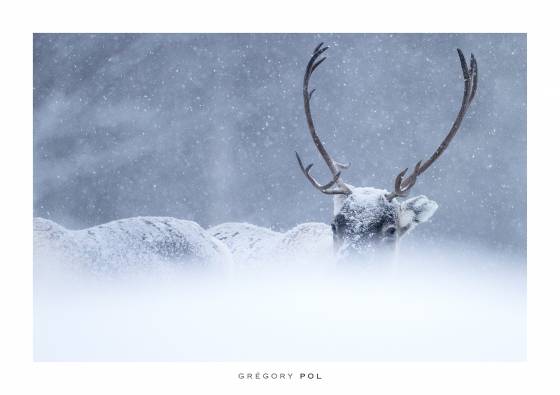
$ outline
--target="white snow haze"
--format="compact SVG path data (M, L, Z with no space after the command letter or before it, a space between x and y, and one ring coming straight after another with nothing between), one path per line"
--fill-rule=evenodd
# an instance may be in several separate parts
M213 361L280 360L525 360L526 306L525 266L522 256L498 254L479 248L467 251L463 245L447 245L402 247L396 262L379 262L371 267L334 266L329 257L305 264L279 261L272 257L259 268L239 268L228 274L176 269L148 271L119 277L56 271L51 265L49 270L36 270L35 315L35 358L46 361Z

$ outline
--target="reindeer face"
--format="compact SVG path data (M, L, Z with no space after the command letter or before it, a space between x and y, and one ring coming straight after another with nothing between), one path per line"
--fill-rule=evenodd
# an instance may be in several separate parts
M366 258L375 253L381 253L394 250L397 244L397 240L420 223L427 221L433 214L437 208L437 204L423 196L419 196L402 202L387 199L387 191L373 188L351 188L352 192L349 196L339 195L335 197L335 214L332 224L333 236L335 248L340 256L358 256Z

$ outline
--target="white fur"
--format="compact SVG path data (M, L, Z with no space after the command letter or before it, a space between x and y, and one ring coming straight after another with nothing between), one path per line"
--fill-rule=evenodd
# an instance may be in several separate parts
M237 265L244 267L251 267L256 266L262 262L262 256L265 256L273 251L273 246L276 246L282 238L282 233L276 232L266 228L246 223L223 223L208 229L207 232L211 235L224 243L229 249Z
M345 202L351 198L352 204L372 207L377 205L382 198L389 193L387 190L374 188L370 187L357 187L349 186L352 192L351 196L341 195L333 195L333 200L334 208L333 213L335 217L340 211Z
M176 267L183 265L213 267L228 272L232 261L231 253L224 244L211 236L195 222L166 217L137 217L114 221L82 230L69 230L51 221L40 218L34 218L34 250L36 262L58 262L78 268L86 268L95 272L120 273L139 268L148 268L153 262L166 263Z
M414 212L411 210L403 210L400 212L399 219L399 227L402 228L406 228L412 225L414 218Z
M297 257L312 261L333 251L333 236L329 225L320 223L303 223L284 233L245 223L226 223L204 230L195 222L163 217L139 217L115 221L88 229L74 231L66 229L51 221L40 218L34 218L34 238L36 259L54 255L59 260L69 260L82 263L89 267L105 270L121 270L147 261L175 259L175 255L180 259L205 265L211 264L226 265L228 270L233 260L239 266L260 265L271 257L280 258L287 262L293 262ZM338 213L344 203L362 210L355 210L361 224L372 220L371 216L383 215L383 210L376 210L381 203L388 204L384 197L388 191L374 188L352 188L352 196L338 195L334 197L334 214ZM407 231L411 230L419 223L427 221L437 211L438 205L424 196L417 196L401 203L399 215L399 226ZM172 257L166 256L168 246Z
M402 202L401 207L401 213L399 217L399 223L400 227L413 226L417 224L428 221L433 215L438 208L437 203L429 199L425 195L421 195Z
M276 232L266 228L244 223L224 223L208 229L208 233L224 242L230 249L237 268L254 268L270 262L272 257L276 261L288 262L302 264L313 260L332 250L332 235L330 227L322 223L306 223L298 225L284 233ZM301 262L301 257L305 258L305 262Z

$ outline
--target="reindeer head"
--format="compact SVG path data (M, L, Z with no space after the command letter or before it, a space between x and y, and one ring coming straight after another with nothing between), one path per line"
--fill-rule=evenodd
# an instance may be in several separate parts
M302 171L311 184L323 194L334 195L334 217L331 223L335 249L341 256L356 255L367 257L374 251L391 250L397 245L398 239L411 230L419 223L427 221L434 213L438 207L436 203L421 195L404 201L399 200L407 197L411 189L415 184L418 176L426 171L443 153L459 129L461 123L475 95L477 87L477 62L472 53L469 68L461 50L457 49L462 69L464 80L464 92L460 110L447 136L428 160L418 162L410 175L405 178L408 169L405 169L396 176L393 192L374 188L360 188L344 183L341 177L341 172L350 166L336 161L329 155L316 132L310 109L310 102L314 89L310 93L308 87L310 78L313 72L326 58L317 59L329 48L320 43L315 49L306 69L303 84L304 108L308 126L313 142L326 163L332 175L332 180L325 184L321 184L310 174L311 164L305 167L296 151L296 157Z

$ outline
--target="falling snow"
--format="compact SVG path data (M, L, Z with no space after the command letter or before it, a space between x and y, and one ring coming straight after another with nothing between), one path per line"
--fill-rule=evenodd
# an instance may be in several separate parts
M525 360L526 156L526 36L522 34L99 34L34 34L34 150L35 358L42 360ZM477 95L455 139L440 159L417 182L410 197L411 210L422 211L426 222L406 239L392 260L363 268L340 266L333 257L333 200L312 188L300 172L293 151L297 151L322 183L330 174L311 142L303 109L302 78L311 51L320 41L329 46L328 58L314 74L312 110L319 135L335 160L352 164L343 174L344 180L357 187L354 199L366 205L392 189L397 173L430 156L446 134L460 106L464 82L455 48L477 55L480 76ZM334 212L339 213L342 197L335 197Z

